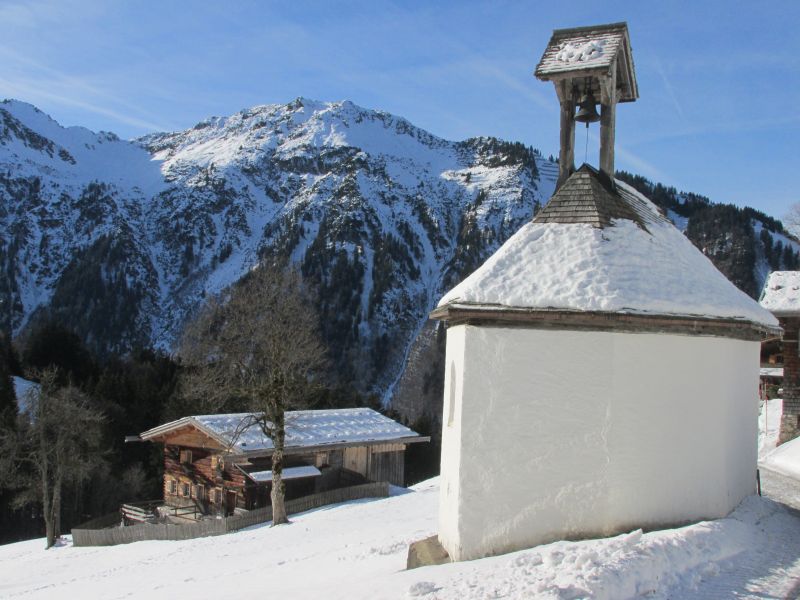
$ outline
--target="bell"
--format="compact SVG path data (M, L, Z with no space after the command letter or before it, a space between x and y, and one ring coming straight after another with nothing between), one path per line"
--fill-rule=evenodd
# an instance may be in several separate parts
M601 117L596 110L596 102L592 93L590 92L582 97L579 105L579 109L573 120L577 122L586 123L586 127L590 123L599 121Z

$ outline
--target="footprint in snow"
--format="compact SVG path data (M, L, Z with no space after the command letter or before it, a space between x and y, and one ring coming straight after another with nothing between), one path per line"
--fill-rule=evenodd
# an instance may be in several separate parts
M437 586L433 582L427 581L420 581L410 586L409 591L409 596L416 597L427 595L432 593L438 590Z

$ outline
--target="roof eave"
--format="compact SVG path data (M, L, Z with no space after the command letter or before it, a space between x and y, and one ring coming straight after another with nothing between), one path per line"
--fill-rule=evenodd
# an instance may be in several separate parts
M163 434L177 429L190 423L190 417L184 417L177 420L173 421L157 426L139 434L141 439L146 441Z
M447 321L452 325L463 324L517 326L545 329L565 329L593 331L610 331L634 333L657 333L722 337L752 341L761 341L781 334L783 330L779 327L742 319L689 315L630 312L585 311L576 309L515 307L493 304L452 302L435 308L429 315L430 319Z
M604 24L584 26L569 28L556 29L552 31L551 37L551 41L556 38L560 37L564 37L575 34L586 33L593 31L621 29L627 30L627 22L624 21L618 22Z
M234 453L239 454L243 452L228 440L203 424L193 417L189 416L158 426L140 434L139 437L144 441L161 441L153 439L162 436L187 426L192 426L218 443L225 448Z

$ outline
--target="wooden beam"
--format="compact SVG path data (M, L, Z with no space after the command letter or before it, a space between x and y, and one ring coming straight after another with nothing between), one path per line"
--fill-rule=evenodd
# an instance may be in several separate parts
M613 179L614 175L615 114L617 100L616 75L616 62L611 65L608 78L600 78L601 99L600 142L600 171L604 172Z
M652 315L601 312L597 311L575 311L552 309L509 309L445 305L436 309L430 314L430 318L448 321L448 327L463 324L482 326L509 327L524 327L540 329L619 332L626 333L661 333L665 334L710 336L753 341L758 341L777 332L778 328L764 326L747 321L683 316Z
M559 94L561 110L560 113L560 141L559 164L559 175L557 187L561 186L575 170L574 163L575 125L574 117L575 113L575 99L572 94L571 85L571 80L562 80L556 84Z

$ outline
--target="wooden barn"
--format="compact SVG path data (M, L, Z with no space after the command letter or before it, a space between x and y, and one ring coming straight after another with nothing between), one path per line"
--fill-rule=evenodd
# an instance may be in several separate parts
M270 501L272 443L256 426L240 432L240 425L248 414L221 414L185 417L143 432L139 439L164 444L164 505L175 507L193 507L198 515L229 515L238 510L250 510L267 506ZM283 475L288 499L370 481L385 481L398 486L404 485L404 452L407 444L430 440L391 419L369 408L296 411L286 412L286 437Z

